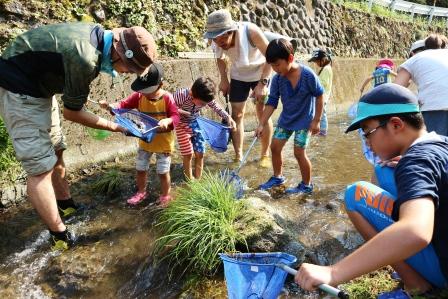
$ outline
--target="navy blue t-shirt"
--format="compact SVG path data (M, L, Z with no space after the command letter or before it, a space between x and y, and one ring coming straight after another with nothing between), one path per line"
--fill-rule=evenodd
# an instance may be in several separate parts
M409 200L424 197L432 197L435 205L434 228L433 236L431 241L438 256L441 267L445 277L448 279L448 137L432 134L426 139L411 146L399 162L395 170L395 178L398 192L397 199L394 204L392 216L394 221L398 221L400 205Z

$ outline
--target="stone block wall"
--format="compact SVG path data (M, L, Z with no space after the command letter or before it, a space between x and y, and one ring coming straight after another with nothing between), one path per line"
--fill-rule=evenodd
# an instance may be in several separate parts
M299 39L298 53L310 53L316 47L330 48L336 56L347 57L362 57L366 58L373 57L407 57L409 47L415 40L416 36L425 36L432 32L438 32L448 35L448 30L444 28L429 27L415 23L396 20L346 8L328 1L320 0L277 0L259 1L248 0L240 2L241 20L254 22L266 31L271 31Z
M175 57L178 51L192 51L205 49L207 45L202 36L208 13L220 8L229 8L236 19L251 21L259 25L265 30L283 34L299 39L299 53L308 53L317 47L329 47L336 56L349 57L406 57L410 45L417 35L425 36L430 32L448 33L447 28L439 28L382 17L344 7L326 0L268 0L264 1L250 0L125 0L89 0L85 1L49 0L44 1L2 0L0 4L0 52L13 37L30 28L51 23L77 20L100 23L106 28L140 25L152 32L159 46L160 54Z

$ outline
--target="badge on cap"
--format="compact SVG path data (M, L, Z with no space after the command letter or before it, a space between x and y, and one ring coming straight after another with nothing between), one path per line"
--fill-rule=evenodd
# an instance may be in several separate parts
M133 51L129 49L125 51L125 56L129 59L133 58Z

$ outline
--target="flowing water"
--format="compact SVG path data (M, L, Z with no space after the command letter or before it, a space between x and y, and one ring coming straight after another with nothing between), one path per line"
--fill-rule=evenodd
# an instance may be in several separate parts
M161 269L152 269L150 253L155 236L154 221L157 210L153 202L157 197L158 185L152 165L149 186L151 193L150 199L137 208L128 207L124 200L134 192L133 173L133 157L126 157L120 162L94 166L71 174L71 190L75 199L86 204L88 208L80 215L70 220L69 225L78 237L78 246L64 253L56 253L49 250L48 233L28 203L4 212L0 217L0 298L179 298L184 281L174 279L168 284L165 279L168 271ZM278 213L286 219L289 227L297 233L297 240L307 248L309 259L323 263L335 262L362 242L349 222L342 208L343 192L346 185L360 179L368 180L372 169L361 155L359 138L356 133L342 134L348 124L345 116L332 115L330 123L330 131L328 137L314 137L308 151L313 167L314 195L306 197L270 195L266 192L255 191L254 188L272 176L271 169L260 169L257 162L259 148L255 148L240 173L249 187L248 194L261 198L270 204ZM96 194L89 188L107 167L118 166L125 176L119 192L110 196ZM288 179L287 185L296 185L300 180L300 173L292 151L292 143L288 142L284 149L284 174ZM199 298L225 298L226 292L222 277L204 284L194 294ZM232 157L233 150L224 155L206 154L206 167L215 170L227 167L237 167L227 163ZM181 171L180 159L175 157L172 169L172 179L175 186L181 184ZM302 298L304 294L292 292L287 298ZM247 135L247 145L252 137ZM180 297L195 297L184 295Z

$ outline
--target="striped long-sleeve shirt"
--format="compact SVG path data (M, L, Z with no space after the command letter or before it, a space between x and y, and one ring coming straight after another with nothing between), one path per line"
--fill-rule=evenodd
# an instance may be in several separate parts
M199 111L204 107L198 107L193 103L193 99L189 93L189 89L185 88L181 88L183 89L179 89L173 94L174 100L178 108L190 113L190 115L180 113L180 122L185 123L189 123L195 119L199 115ZM231 117L218 103L213 100L206 105L210 108L215 112L222 118L227 120Z

